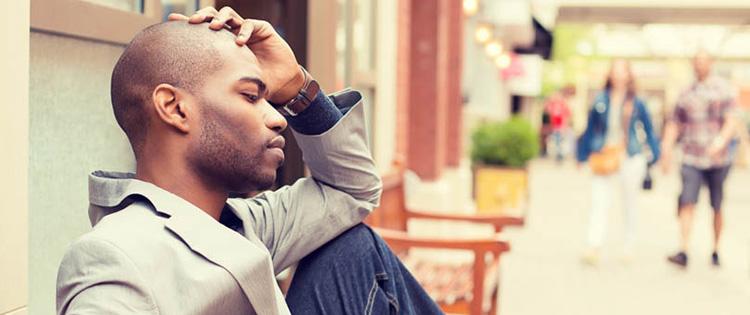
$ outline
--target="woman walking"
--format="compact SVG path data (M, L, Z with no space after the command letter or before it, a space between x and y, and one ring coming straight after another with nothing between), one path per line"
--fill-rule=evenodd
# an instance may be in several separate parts
M578 141L577 159L580 165L584 162L588 161L593 174L592 183L592 196L587 235L587 250L583 258L586 263L594 265L598 263L600 252L606 235L607 215L614 202L613 191L616 185L621 192L624 215L624 259L630 260L635 241L637 206L637 197L648 166L654 163L659 159L659 145L654 133L650 116L642 99L636 96L634 79L629 62L623 59L617 59L612 62L604 90L597 96L589 113L587 126L585 131ZM638 130L642 130L646 136L646 140L651 150L651 159L647 162L642 143L638 138Z

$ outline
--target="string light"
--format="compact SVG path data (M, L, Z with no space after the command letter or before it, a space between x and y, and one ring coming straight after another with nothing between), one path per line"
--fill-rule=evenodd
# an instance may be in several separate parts
M479 8L479 0L463 0L463 6L464 14L467 16L472 16L476 14L478 12Z
M485 24L481 24L476 28L475 33L475 39L478 43L483 44L487 43L493 36L493 30L491 26L492 25Z
M504 69L510 66L512 60L511 59L510 55L506 53L505 53L496 57L494 60L496 66L502 69Z
M488 56L492 58L495 58L501 54L503 50L503 46L496 40L492 40L494 41L491 41L485 45L485 51Z

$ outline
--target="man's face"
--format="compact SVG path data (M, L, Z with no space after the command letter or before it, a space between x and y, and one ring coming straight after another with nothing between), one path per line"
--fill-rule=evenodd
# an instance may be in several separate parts
M694 58L693 62L696 75L701 81L710 75L712 64L713 62L711 56L707 53L703 52L699 52Z
M257 59L247 47L240 47L230 41L217 43L219 54L218 58L223 58L223 67L205 78L204 85L194 94L199 110L198 134L191 140L187 158L193 169L211 184L233 192L243 193L252 190L261 190L270 188L275 181L277 168L283 163L284 157L283 150L284 140L280 135L281 131L286 128L286 119L266 101L266 93L262 70L259 65Z

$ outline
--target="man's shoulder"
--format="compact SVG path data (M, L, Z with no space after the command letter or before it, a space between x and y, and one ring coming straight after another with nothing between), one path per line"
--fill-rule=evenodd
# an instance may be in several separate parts
M712 85L723 88L727 88L731 86L730 82L726 79L722 77L717 75L714 75L709 77L708 82Z
M99 237L113 240L126 239L136 239L145 237L149 237L156 232L161 232L163 229L165 218L158 215L153 209L149 203L143 202L135 202L120 210L105 216L96 224L90 233Z
M726 97L731 98L733 97L735 93L734 86L730 82L730 81L722 77L718 76L714 76L710 79L712 80L712 85L716 91L718 91L722 97Z
M92 230L79 237L68 249L68 254L95 255L113 255L121 258L126 257L135 261L141 256L148 255L159 251L175 242L175 238L164 229L164 218L157 215L146 205L135 203L119 211L107 215L98 222Z

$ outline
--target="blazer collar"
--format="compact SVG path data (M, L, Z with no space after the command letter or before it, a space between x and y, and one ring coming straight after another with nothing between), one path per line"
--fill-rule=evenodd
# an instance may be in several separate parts
M153 184L135 179L133 174L112 172L96 171L89 176L90 204L89 215L93 226L106 215L120 210L140 199L145 199L152 204L156 213L166 217L165 227L172 232L194 252L209 261L223 268L233 276L258 314L274 314L285 313L287 308L283 305L283 297L275 281L272 264L268 250L252 233L246 233L247 237L225 226L191 203ZM275 294L273 298L268 295Z

